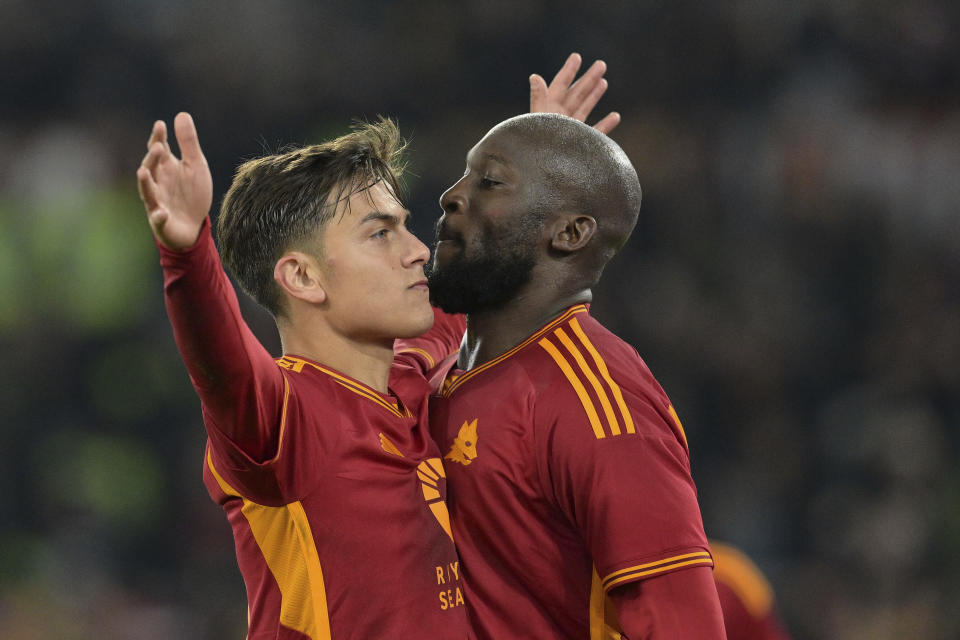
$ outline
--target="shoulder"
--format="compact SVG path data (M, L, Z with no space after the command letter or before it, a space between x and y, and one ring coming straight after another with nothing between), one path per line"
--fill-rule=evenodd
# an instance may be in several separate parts
M538 405L559 416L586 418L597 438L624 433L644 433L648 435L664 435L663 427L672 421L671 407L667 397L636 350L586 313L579 313L554 326L528 347L523 363L536 388Z

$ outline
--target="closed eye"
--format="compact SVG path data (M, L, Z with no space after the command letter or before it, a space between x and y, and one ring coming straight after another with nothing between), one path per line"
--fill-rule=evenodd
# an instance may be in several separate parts
M480 181L480 186L484 188L490 188L501 183L487 176L483 176Z

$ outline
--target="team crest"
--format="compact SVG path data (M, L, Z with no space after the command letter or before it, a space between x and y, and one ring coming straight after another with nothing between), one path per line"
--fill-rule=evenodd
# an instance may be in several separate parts
M450 450L443 458L465 465L469 465L477 456L477 446L478 442L477 425L477 418L470 422L464 422L460 429L456 438Z

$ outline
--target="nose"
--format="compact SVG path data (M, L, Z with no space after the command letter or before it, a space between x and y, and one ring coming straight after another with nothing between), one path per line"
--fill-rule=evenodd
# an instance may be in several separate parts
M440 197L440 203L441 207L445 213L463 212L466 207L465 197L461 188L461 184L463 181L463 177L460 180L446 190Z
M407 267L426 264L430 256L430 250L420 239L408 230L405 231L408 237L408 249L405 253L404 266Z

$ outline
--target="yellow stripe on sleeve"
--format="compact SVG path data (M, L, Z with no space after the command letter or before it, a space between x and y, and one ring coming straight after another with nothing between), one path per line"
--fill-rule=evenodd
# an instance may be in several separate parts
M692 565L712 565L713 561L709 552L705 551L700 551L667 558L626 568L612 573L603 580L604 591L608 591L619 584Z
M548 352L565 375L578 396L582 404L590 422L597 439L605 438L605 434L593 403L584 387L573 370L559 351L547 338L543 338L538 343L542 348Z
M636 431L630 412L626 405L620 388L612 378L606 365L603 359L584 332L578 321L575 317L570 320L570 325L574 332L591 355L596 365L602 376L607 383L616 401L619 408L628 434L634 434Z
M611 429L612 435L616 436L621 434L619 423L616 418L607 395L603 389L599 381L590 368L580 351L563 330L562 328L558 328L555 333L561 342L566 348L580 367L587 379L590 383L599 399Z

